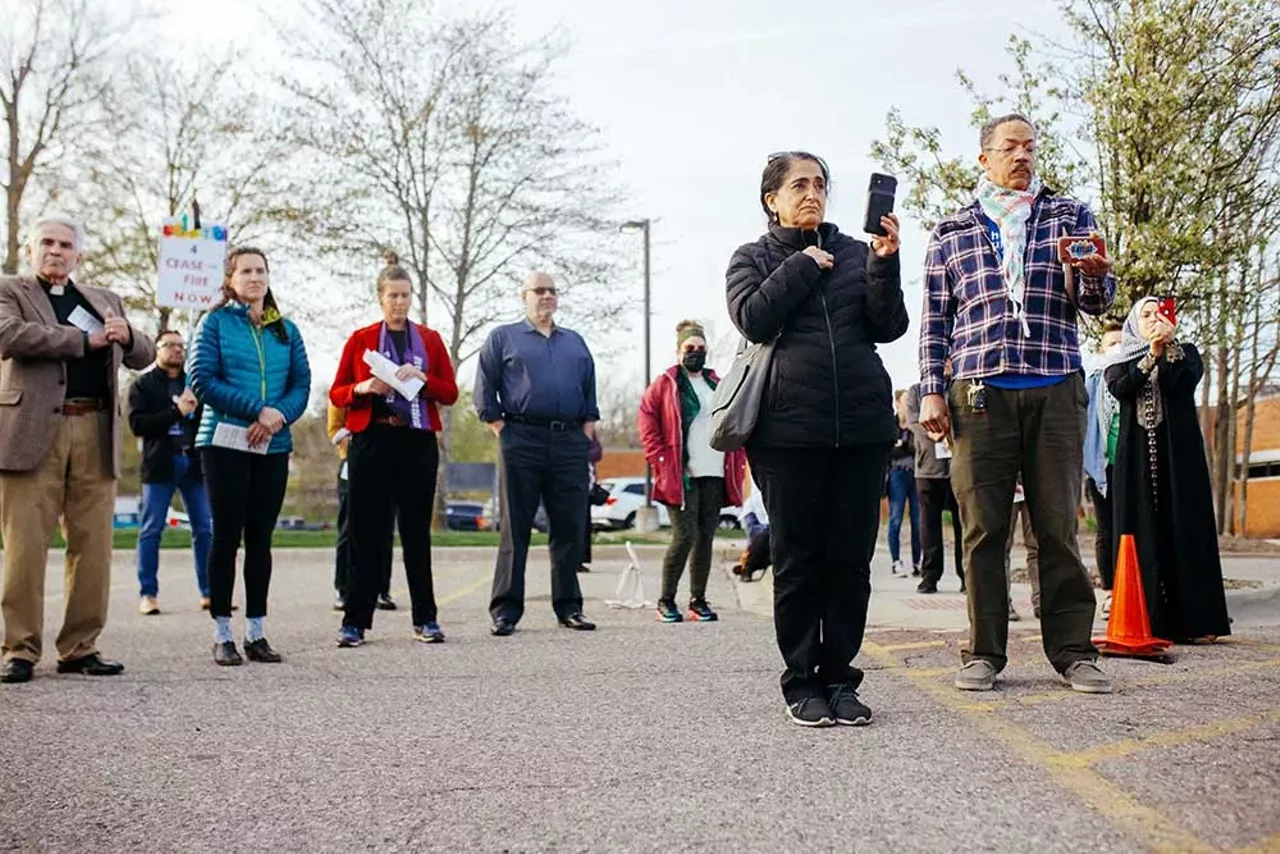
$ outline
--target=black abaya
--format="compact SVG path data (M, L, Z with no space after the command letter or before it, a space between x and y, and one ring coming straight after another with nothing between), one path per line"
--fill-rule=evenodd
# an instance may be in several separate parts
M1106 384L1120 405L1120 429L1112 483L1114 554L1119 557L1119 538L1126 533L1134 536L1153 634L1159 638L1182 641L1209 635L1223 636L1230 633L1209 475L1193 392L1203 376L1203 362L1195 346L1183 344L1183 358L1174 362L1165 357L1158 361L1157 382L1163 414L1155 428L1154 461L1148 433L1138 418L1146 407L1142 397L1150 377L1138 368L1141 358L1106 368Z

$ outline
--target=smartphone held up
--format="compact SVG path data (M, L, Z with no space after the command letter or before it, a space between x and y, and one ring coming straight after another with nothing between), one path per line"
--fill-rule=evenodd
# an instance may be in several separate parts
M893 212L897 182L893 176L872 172L868 191L867 206L864 222L864 232L882 237L887 236L887 231L881 223L881 219Z
M1176 327L1177 323L1176 318L1176 309L1174 296L1166 296L1158 298L1157 303L1157 313L1167 321L1171 325Z

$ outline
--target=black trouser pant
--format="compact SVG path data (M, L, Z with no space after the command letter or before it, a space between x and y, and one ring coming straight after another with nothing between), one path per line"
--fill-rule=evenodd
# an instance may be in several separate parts
M562 619L583 610L577 571L581 563L584 529L588 524L588 440L583 430L574 424L565 430L508 421L500 434L500 502L502 507L500 547L496 562L490 609L493 619L517 623L524 613L525 575L532 526L540 501L545 507L548 516L551 565L552 604L556 616Z
M289 455L284 453L263 455L216 447L201 448L201 462L212 514L213 536L209 559L210 611L212 617L230 617L235 579L235 563L242 536L245 550L243 570L246 593L245 614L248 618L265 617L272 566L272 537L287 487Z
M1114 560L1112 540L1113 520L1113 511L1110 497L1101 494L1095 481L1086 475L1085 482L1086 492L1094 509L1096 523L1095 558L1103 589L1111 591L1114 583ZM1109 486L1112 482L1113 471L1112 466L1108 465L1106 471Z
M365 630L372 628L376 599L385 584L393 546L394 527L399 516L402 549L411 601L413 626L436 621L437 609L434 597L431 551L431 529L438 472L439 454L436 433L375 423L352 437L348 450L350 503L349 512L354 560L348 587L343 625Z
M951 478L961 509L968 577L969 641L962 653L963 660L986 659L999 671L1007 664L1008 607L1004 555L1012 514L1013 496L1020 471L1037 547L1037 565L1040 580L1042 642L1047 658L1060 673L1075 662L1098 657L1090 637L1096 608L1092 583L1080 558L1077 536L1077 514L1081 495L1082 465L1087 400L1082 376L1075 374L1050 387L1015 390L986 387L986 408L977 412L968 402L969 380L954 382L949 393L954 442Z
M346 600L354 553L351 542L348 506L349 482L347 478L339 477L337 486L338 504L337 530L338 534L335 558L334 588L340 599ZM392 547L387 550L386 564L384 568L384 578L380 592L389 595L394 545L394 531Z
M672 527L672 540L664 557L661 596L664 600L673 600L686 564L692 554L690 569L690 586L691 600L704 600L712 561L714 536L719 522L719 512L724 494L724 480L721 476L692 478L684 496L684 507L667 505Z
M787 703L824 693L825 684L847 683L855 687L862 681L862 671L851 666L863 640L870 592L871 561L876 547L882 494L890 447L888 443L837 448L748 448L750 464L768 511L774 573L774 614L777 639L786 667L780 682Z
M922 580L936 584L940 581L945 573L945 554L942 519L944 509L951 512L954 546L955 567L957 576L964 582L963 537L959 509L949 478L917 478L916 483L921 511L921 526L923 535Z
M587 523L584 527L583 550L580 563L585 565L592 563L592 548L593 532L591 522L591 506L590 497L588 494L587 509Z

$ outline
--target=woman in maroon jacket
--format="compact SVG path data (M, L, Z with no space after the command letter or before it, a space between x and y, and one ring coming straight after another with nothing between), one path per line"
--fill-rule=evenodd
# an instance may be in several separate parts
M661 596L657 604L657 620L669 623L681 622L683 618L674 601L685 564L692 552L689 620L709 622L718 618L705 599L712 556L712 546L721 507L742 505L746 458L744 450L724 454L710 447L710 402L719 377L704 366L708 347L702 326L690 320L677 325L677 349L680 362L655 379L644 395L639 412L639 429L646 457L654 472L653 498L667 505L672 525L672 541L664 559Z
M439 457L437 434L442 429L437 405L452 405L459 395L453 367L439 333L408 320L413 288L410 277L393 252L387 255L387 265L378 276L377 295L385 319L355 332L346 344L329 396L334 406L347 409L346 428L353 434L348 448L349 520L354 558L338 646L359 647L371 626L376 600L383 583L383 568L389 566L394 522L399 515L405 568L409 586L415 639L429 644L445 641L437 622L432 575L430 539ZM399 365L395 376L401 380L422 382L421 390L410 400L373 375L364 357L371 350Z

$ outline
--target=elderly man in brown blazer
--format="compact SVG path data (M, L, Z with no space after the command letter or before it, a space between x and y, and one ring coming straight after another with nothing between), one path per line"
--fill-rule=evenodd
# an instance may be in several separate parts
M119 475L121 434L116 377L121 364L136 369L146 368L156 355L152 341L126 323L121 298L108 291L72 281L82 256L84 228L77 220L61 217L47 217L36 222L27 243L27 256L35 277L0 277L0 533L3 537L4 565L0 603L4 624L0 682L28 682L41 655L46 566L49 547L60 516L67 544L65 615L57 640L58 672L110 676L121 672L124 666L101 657L95 644L107 617L116 479Z

